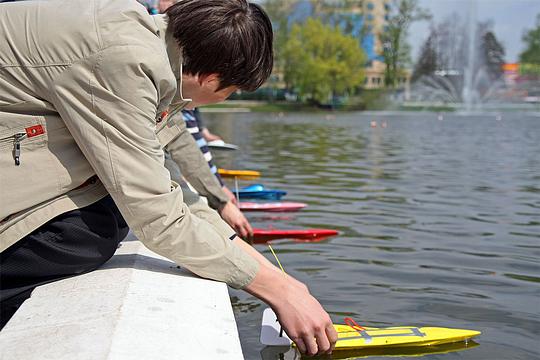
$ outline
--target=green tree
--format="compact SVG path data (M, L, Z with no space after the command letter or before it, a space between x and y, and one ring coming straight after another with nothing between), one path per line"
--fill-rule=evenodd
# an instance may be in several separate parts
M264 8L271 19L274 33L274 74L278 73L283 73L284 69L286 66L286 59L284 55L284 48L289 36L290 28L290 15L294 10L297 4L297 0L266 0L264 3ZM287 89L289 87L287 83L286 85Z
M528 48L520 54L520 63L536 64L540 64L540 14L538 14L536 21L536 27L526 32L523 36L523 40Z
M481 42L481 47L488 74L492 80L500 78L503 74L503 66L505 63L505 50L502 44L498 40L492 30L488 30L482 35Z
M336 95L346 93L361 85L364 79L365 55L359 44L357 39L343 34L338 28L325 25L318 19L308 18L304 25L296 24L292 27L289 39L285 45L284 54L286 59L285 76L287 82L293 85L302 97L306 97L321 103L325 103Z
M419 80L423 76L433 76L437 70L445 71L462 69L467 66L466 61L468 54L468 39L467 26L463 24L457 14L454 14L445 20L437 25L432 25L427 39L421 47L419 56L412 75L412 82ZM499 41L493 31L493 24L490 20L486 22L479 22L476 27L476 35L479 45L475 50L476 66L478 71L485 65L487 73L492 81L498 79L503 75L503 71L502 67L505 62L505 50L503 46Z
M361 1L355 0L311 0L310 3L311 3L312 17L320 18L323 23L332 26L339 26L342 31L345 35L350 35L355 37L361 42L369 31L367 22L363 18L363 14L357 10L361 7Z
M438 59L436 47L436 36L432 28L431 34L422 46L418 60L414 68L411 80L413 83L423 76L428 76L433 75L436 70L438 65Z
M385 84L390 87L396 86L403 70L411 62L410 51L411 49L406 40L410 26L414 21L426 20L431 18L430 12L418 6L418 0L393 0L391 4L385 31L380 35L380 39L383 45L383 55L386 66L385 77Z

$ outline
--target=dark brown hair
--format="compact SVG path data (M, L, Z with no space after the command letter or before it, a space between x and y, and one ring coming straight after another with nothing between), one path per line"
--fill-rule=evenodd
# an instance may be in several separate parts
M273 35L271 23L267 15L258 4L249 3L245 0L182 0L170 7L166 12L169 17L168 31L172 31L173 35L182 49L183 55L183 71L191 75L218 73L220 78L220 89L233 85L248 91L253 91L262 85L270 75L273 67L273 53L272 49Z

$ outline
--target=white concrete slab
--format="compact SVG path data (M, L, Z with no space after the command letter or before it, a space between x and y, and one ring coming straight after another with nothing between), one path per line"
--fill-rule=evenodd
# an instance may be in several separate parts
M197 278L178 268L174 263L151 252L138 241L125 241L111 260L102 268L93 272L48 284L35 289L31 298L26 301L0 333L0 359L20 360L41 359L99 360L104 359L215 359L232 360L243 359L239 338L226 284Z

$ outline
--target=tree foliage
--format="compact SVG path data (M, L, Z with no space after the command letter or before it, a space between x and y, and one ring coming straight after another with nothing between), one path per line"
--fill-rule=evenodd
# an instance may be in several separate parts
M357 39L343 34L339 28L325 25L318 19L308 18L304 25L296 24L292 27L289 38L284 47L285 67L285 76L286 82L293 84L300 95L324 103L332 97L352 90L363 83L364 77L365 54L361 48Z
M412 76L412 82L415 82L423 76L429 76L434 74L437 69L438 65L437 42L436 44L437 38L432 28L432 30L428 38L422 46L420 51L420 55L416 64L415 64Z
M494 24L490 21L477 23L474 34L468 34L468 27L458 15L454 13L437 25L432 25L427 39L422 46L418 60L414 67L412 81L415 82L423 76L433 76L437 71L444 76L462 76L468 60L469 41L475 41L474 57L474 73L484 72L492 80L499 79L503 73L502 66L505 62L505 49L496 37L492 29Z
M290 15L294 10L298 2L295 0L266 0L264 3L264 8L271 19L274 33L274 71L281 74L286 66L286 60L284 54L284 48L288 38L290 29Z
M410 61L410 46L406 41L410 26L414 21L426 20L431 18L430 12L418 6L418 0L392 0L386 30L381 34L380 39L383 45L383 55L386 66L385 77L385 84L391 87L395 87L401 74L402 69L409 65Z
M520 55L520 62L530 64L540 64L540 14L538 14L536 21L536 27L532 29L527 31L523 36L523 40L526 44L526 48Z
M503 74L503 66L505 63L505 50L501 43L498 40L492 30L487 30L482 34L481 41L481 46L482 50L483 60L486 66L489 77L493 80L500 78Z

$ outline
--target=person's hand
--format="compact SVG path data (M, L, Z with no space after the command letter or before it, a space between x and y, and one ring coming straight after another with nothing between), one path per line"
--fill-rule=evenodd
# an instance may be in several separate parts
M207 142L209 142L217 140L221 140L223 139L219 136L210 132L208 129L209 128L203 128L201 131L202 134L204 138Z
M316 299L310 293L306 286L292 277L284 274L268 266L261 266L254 280L244 289L266 302L272 307L288 336L293 340L302 354L313 355L329 353L333 350L338 337L329 316Z
M237 206L238 206L238 202L236 197L234 193L225 186L223 186L222 189L228 197L231 202Z
M302 283L289 276L289 289L282 294L282 299L273 307L280 323L293 342L294 341L301 353L312 356L314 355L331 353L334 347L338 337L335 329L329 316L320 304L310 293L307 287Z
M252 242L253 231L251 225L242 213L235 204L229 201L219 210L219 212L224 221L228 223L237 233L241 238L250 243Z

